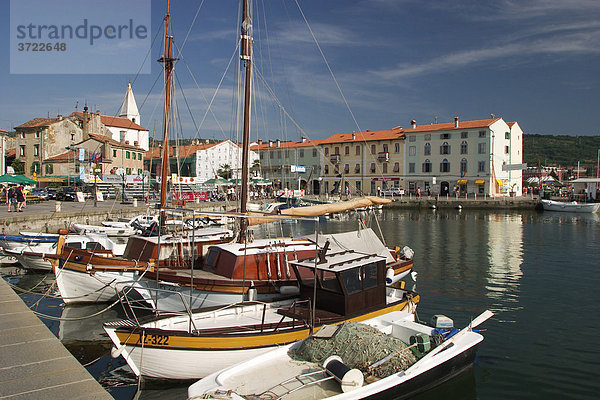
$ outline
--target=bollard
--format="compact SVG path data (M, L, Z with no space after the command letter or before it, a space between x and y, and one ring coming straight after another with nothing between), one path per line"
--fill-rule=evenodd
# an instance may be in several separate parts
M55 212L61 212L61 203L60 201L56 201L55 204Z
M134 198L132 202L133 206L133 207L137 207L138 206L138 202L137 198Z

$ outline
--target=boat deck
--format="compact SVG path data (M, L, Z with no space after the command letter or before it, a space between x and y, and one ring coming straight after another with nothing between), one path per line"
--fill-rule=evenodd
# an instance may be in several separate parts
M50 399L55 398L108 400L113 398L106 391L71 354L43 323L23 302L4 280L0 278L0 398L5 399L21 398L34 399Z

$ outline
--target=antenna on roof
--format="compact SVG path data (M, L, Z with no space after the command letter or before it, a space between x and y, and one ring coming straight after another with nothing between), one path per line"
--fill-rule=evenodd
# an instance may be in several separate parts
M78 100L76 102L75 109L77 112L78 108Z

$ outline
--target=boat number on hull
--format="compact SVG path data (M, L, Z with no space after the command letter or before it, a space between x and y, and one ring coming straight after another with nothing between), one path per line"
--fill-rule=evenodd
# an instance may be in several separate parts
M144 336L144 345L153 345L164 346L169 345L169 336L165 335L152 334L148 334ZM142 336L140 335L138 338L137 344L141 344L141 340Z

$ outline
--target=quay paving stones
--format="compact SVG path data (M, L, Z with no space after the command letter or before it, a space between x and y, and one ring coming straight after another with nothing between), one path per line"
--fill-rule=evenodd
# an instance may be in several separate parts
M23 302L4 280L0 278L0 399L92 399L105 400L114 399L105 390L71 354L54 335Z

